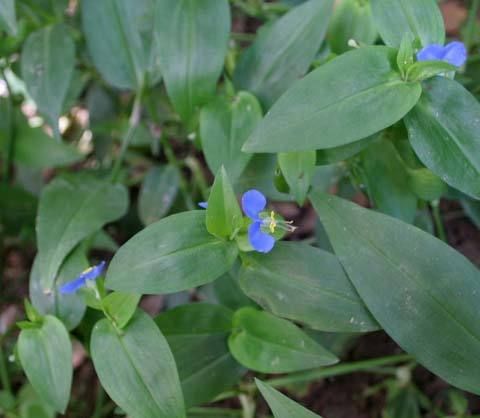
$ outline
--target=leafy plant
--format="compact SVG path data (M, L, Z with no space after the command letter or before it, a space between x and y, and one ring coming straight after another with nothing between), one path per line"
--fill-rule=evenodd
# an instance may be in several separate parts
M2 172L0 191L0 243L38 251L30 269L24 320L18 321L19 334L10 326L0 330L0 412L9 418L50 418L56 415L106 417L114 412L134 418L178 418L216 416L252 418L262 413L258 394L263 395L275 418L311 418L319 416L274 389L287 387L296 399L302 383L363 370L389 376L365 395L386 391L384 417L469 416L465 392L480 395L480 317L477 300L480 295L480 273L474 264L447 242L439 205L441 199L460 202L477 227L479 222L480 160L478 84L467 77L471 64L466 55L475 51L475 16L480 2L473 1L463 41L446 42L445 25L435 0L342 0L275 1L251 0L102 0L60 1L0 0L0 152ZM406 353L356 362L344 362L344 342L379 329L388 334ZM80 345L101 386L93 411L76 410L79 393L72 357ZM412 373L418 363L453 386L444 409L429 401L415 383ZM162 304L153 318L142 309L145 295L155 295ZM211 402L238 397L242 411ZM5 363L3 344L17 366ZM308 225L306 214L319 220L315 229ZM28 383L19 383L18 367L24 370Z

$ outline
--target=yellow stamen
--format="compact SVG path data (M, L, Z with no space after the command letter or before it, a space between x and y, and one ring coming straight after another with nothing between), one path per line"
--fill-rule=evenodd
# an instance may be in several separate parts
M273 234L275 231L276 226L277 228L277 222L275 218L275 212L273 211L271 211L270 216L270 221L269 226L270 232Z
M91 271L92 269L93 271L93 267L90 267L88 268L81 273L82 275L87 273Z

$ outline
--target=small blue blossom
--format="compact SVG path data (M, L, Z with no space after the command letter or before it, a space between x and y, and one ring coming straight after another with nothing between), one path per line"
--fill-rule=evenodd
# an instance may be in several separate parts
M208 202L200 202L199 201L198 206L204 209L207 209L208 207Z
M430 61L435 60L444 61L453 65L457 67L461 67L465 62L467 58L467 51L465 45L461 42L455 41L443 46L436 44L432 44L427 46L417 53L417 61Z
M264 224L264 219L260 218L260 214L266 207L267 201L265 196L257 190L252 189L244 193L242 197L242 208L246 216L252 220L252 222L248 230L248 235L250 243L255 250L259 252L266 253L270 252L273 248L275 243L275 239L267 233L262 231L262 227Z
M85 286L88 280L94 280L98 278L104 271L106 266L106 262L102 261L97 265L89 268L80 274L77 278L62 285L59 290L61 294L70 294L75 293L79 289Z
M277 227L289 231L296 230L289 222L279 221L275 218L275 214L272 210L269 216L261 216L265 209L267 204L267 199L262 193L257 190L253 189L244 193L242 197L242 209L246 216L252 220L248 230L248 234L249 242L256 251L263 253L269 253L273 248L275 243L275 239L272 235Z

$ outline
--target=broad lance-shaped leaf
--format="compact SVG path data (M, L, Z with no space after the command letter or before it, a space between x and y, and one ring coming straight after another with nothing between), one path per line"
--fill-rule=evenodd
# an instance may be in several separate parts
M0 0L0 27L4 28L9 34L15 36L17 33L17 27L15 5L15 0Z
M293 85L275 104L246 143L243 150L249 152L268 152L307 151L319 149L338 147L367 137L395 123L408 113L417 102L422 91L420 83L405 83L396 69L396 50L380 45L360 48L344 54L321 66Z
M310 0L303 4L294 8L267 28L261 29L254 43L242 55L235 70L234 81L237 87L254 93L266 108L270 107L290 86L293 82L306 73L321 45L325 35L333 6L333 0Z
M119 249L112 261L107 272L106 286L114 290L144 294L155 294L172 293L192 288L213 281L229 270L237 257L238 249L235 243L221 240L209 234L205 226L205 211L191 211L170 216L149 226L132 238Z
M196 303L180 306L159 315L155 321L166 338L175 358L187 407L199 405L209 402L221 393L233 387L246 370L237 362L233 358L228 349L227 338L232 329L232 320L233 312L223 306L203 303Z
M253 155L240 151L256 125L261 121L263 115L260 105L254 96L246 92L240 92L231 100L221 97L215 99L202 109L200 116L200 133L203 151L209 167L214 174L223 166L224 166L232 182L235 183L246 167Z
M157 8L155 24L155 34L161 66L168 94L176 110L187 124L191 119L198 107L204 104L214 95L217 81L222 71L227 50L230 28L230 8L227 0L156 0Z
M274 415L274 418L321 418L321 417L308 410L265 383L255 378L255 382L260 391L267 402Z
M340 54L350 49L348 42L352 39L361 44L369 45L374 43L378 35L377 29L372 15L370 1L348 0L341 0L335 9L328 31L328 42L333 53Z
M471 94L457 82L443 77L438 77L424 82L424 92L420 100L414 108L405 119L411 145L422 162L443 180L450 185L475 198L480 198L480 139L479 135L480 125L480 105L475 97Z
M260 311L250 307L245 307L235 312L233 319L233 331L229 338L228 343L231 352L235 359L245 366L252 370L264 373L285 373L334 364L339 360L331 353L320 345L294 324L264 311Z
M68 330L72 330L79 324L82 319L86 309L85 301L82 295L78 293L68 294L61 294L57 288L63 284L77 277L79 273L85 270L89 265L85 252L84 246L80 244L66 257L59 271L56 286L49 292L45 292L42 286L41 275L39 264L39 256L36 257L30 274L29 285L29 293L32 304L41 314L48 314L57 316L65 325Z
M56 136L60 136L58 124L58 120L62 112L62 107L68 92L74 71L75 59L75 44L66 28L62 23L57 25L49 26L32 33L25 42L22 52L21 63L22 77L26 85L27 90L35 102L40 112L46 116Z
M20 334L18 342L18 352L21 363L30 382L40 397L53 407L57 411L61 413L65 412L69 399L72 380L72 347L68 333L64 326L57 318L48 315L43 318L43 323L36 328L32 323L32 328L23 329Z
M478 296L480 292L480 274L477 268L462 255L444 243L425 232L403 222L361 207L345 200L324 194L314 193L312 201L323 222L336 253L359 294L372 314L389 335L404 349L431 371L453 385L476 394L480 394L480 365L478 361L480 354L480 313L478 309Z
M159 81L161 77L159 53L154 38L154 19L158 0L105 0L100 1L92 0L81 1L83 26L88 48L94 63L102 75L109 83L118 88L125 89L139 90L144 85L153 85Z
M114 185L107 181L98 179L88 174L61 176L52 181L43 191L40 201L37 221L38 257L42 285L45 291L51 290L54 283L59 269L65 258L80 241L102 228L103 225L119 218L125 214L128 206L128 193L124 186L119 184Z
M266 255L251 253L242 256L243 263L240 273L239 285L244 292L263 307L278 316L301 322L314 329L336 332L364 332L378 329L378 325L368 311L344 272L337 258L332 254L307 245L298 243L278 242L272 252Z
M132 418L186 418L182 392L174 358L166 340L152 319L143 312L139 310L120 334L107 319L100 320L93 329L90 348L95 368L102 385L111 398Z
M413 37L419 39L422 45L438 44L443 45L445 38L445 31L443 17L436 1L437 0L371 0L371 5L373 14L377 28L382 38L387 45L394 47L399 47L406 32L409 31Z

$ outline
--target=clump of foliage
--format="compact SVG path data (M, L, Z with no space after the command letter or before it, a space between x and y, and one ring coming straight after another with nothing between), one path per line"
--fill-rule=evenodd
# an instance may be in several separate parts
M0 411L9 418L48 418L68 411L73 381L72 340L84 347L101 385L121 413L132 418L254 417L257 390L264 396L275 418L312 418L316 415L273 389L335 375L402 364L382 385L388 392L385 417L419 417L423 407L442 417L411 382L411 371L416 361L458 389L480 395L480 275L477 267L446 243L438 205L441 198L459 200L478 220L480 192L480 107L466 54L476 45L475 0L461 40L446 41L444 22L436 0L342 0L317 0L266 2L259 0L100 0L58 1L4 0L0 2L1 43L0 149L2 173L0 192L0 238L38 249L29 277L29 295L11 359L24 369L28 384L12 387L3 354L0 350ZM343 364L337 342L382 328L407 354ZM315 235L277 209L279 200L315 210L320 220ZM138 306L143 295L164 295L167 302L177 297L187 302L152 317ZM462 418L467 410L462 392L450 391L454 415ZM213 400L239 398L243 410L207 407ZM256 34L231 29L234 24L262 23ZM349 200L359 190L369 197L370 209ZM101 390L93 417L106 416ZM8 333L0 328L0 345Z

